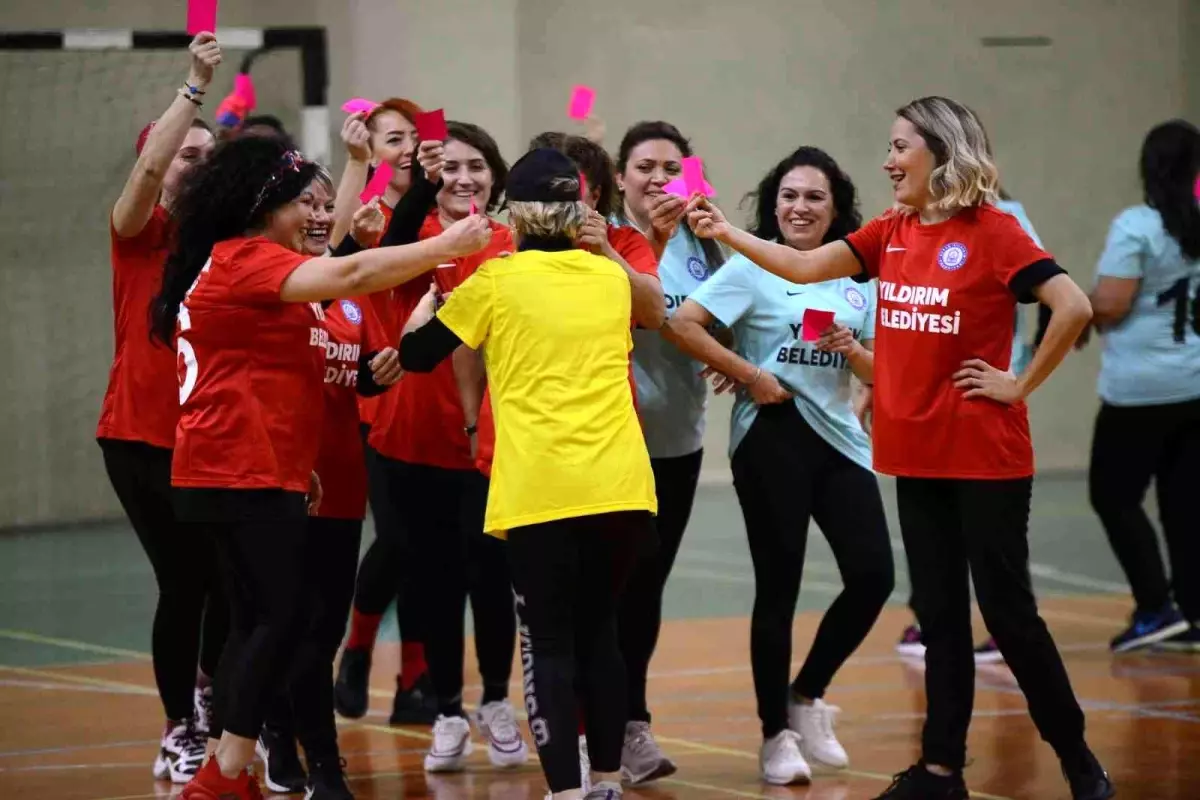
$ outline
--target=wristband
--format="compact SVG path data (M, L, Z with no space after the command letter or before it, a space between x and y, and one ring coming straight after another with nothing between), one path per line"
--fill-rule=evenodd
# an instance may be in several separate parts
M747 386L753 386L761 376L762 372L762 367L757 367L754 375L750 382L748 382Z
M205 95L206 91L185 81L184 84L184 88L192 95Z
M189 101L198 107L203 107L203 102L195 97L185 88L180 88L178 91L179 96Z

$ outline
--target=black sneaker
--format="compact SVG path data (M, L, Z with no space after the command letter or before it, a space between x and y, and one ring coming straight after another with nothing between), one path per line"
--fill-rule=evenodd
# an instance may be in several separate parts
M348 788L344 775L345 763L343 759L315 761L307 786L305 800L354 800L354 796Z
M1115 796L1115 787L1109 776L1100 764L1093 753L1085 745L1076 757L1062 760L1063 773L1071 788L1073 800L1106 800Z
M437 698L427 671L407 690L403 690L398 687L394 700L392 712L388 722L393 725L431 725L436 721L438 714Z
M264 725L256 746L256 751L264 765L264 782L272 792L283 794L297 794L305 791L307 776L300 760L295 739L291 734L275 730Z
M348 649L343 652L334 689L334 705L338 713L349 719L359 719L365 716L369 703L368 688L371 665L371 654L370 650Z
M1180 633L1155 644L1153 649L1169 652L1194 653L1200 652L1200 624L1192 623L1187 629Z
M1188 622L1173 604L1169 603L1161 609L1154 611L1136 611L1132 614L1130 626L1111 640L1110 647L1114 653L1121 653L1146 647L1171 638L1185 632L1189 626Z
M874 800L968 800L969 795L960 771L948 776L939 776L928 771L923 763L918 763L902 773L896 774L890 787Z

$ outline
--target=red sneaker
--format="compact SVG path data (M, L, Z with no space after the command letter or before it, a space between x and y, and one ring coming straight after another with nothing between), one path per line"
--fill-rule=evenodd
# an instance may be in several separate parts
M211 757L200 769L188 784L184 787L179 800L264 800L256 778L245 769L234 780L225 777L221 774L216 757Z

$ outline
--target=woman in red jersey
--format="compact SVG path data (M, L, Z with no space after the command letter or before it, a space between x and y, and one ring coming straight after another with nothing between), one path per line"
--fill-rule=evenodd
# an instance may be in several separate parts
M971 110L946 98L926 97L900 108L891 130L885 168L893 184L896 207L845 238L806 252L760 240L732 227L715 207L698 197L692 199L689 221L698 235L723 241L768 271L800 284L853 276L879 279L874 396L873 449L875 470L897 477L897 500L912 586L912 604L925 637L927 712L921 762L900 774L881 798L967 798L962 774L974 689L968 577L973 578L982 615L1026 697L1040 734L1057 752L1075 800L1099 800L1113 795L1112 783L1085 743L1083 716L1054 643L1038 611L1029 576L1028 523L1034 466L1025 398L1054 371L1092 315L1086 296L1011 216L996 208L998 177L981 123ZM1015 304L1037 300L1052 309L1052 317L1041 347L1019 378L1009 372Z
M138 159L112 211L110 232L113 285L115 354L97 432L109 478L152 567L159 592L152 633L152 653L156 683L167 720L153 771L155 777L186 784L202 763L211 690L208 677L214 673L226 635L228 616L223 598L215 589L215 554L210 541L182 534L170 500L170 463L179 412L174 354L169 347L151 341L147 309L161 282L172 228L172 213L181 180L188 169L205 158L213 146L213 135L198 116L205 90L222 58L219 46L212 34L202 33L190 43L191 69L170 107L138 137Z
M466 219L438 236L410 246L365 251L346 258L310 257L302 251L314 199L310 187L317 168L273 138L241 137L219 147L204 168L189 175L176 202L178 228L154 311L154 332L161 341L175 340L178 356L181 412L172 464L173 504L181 519L205 527L216 539L232 614L231 630L217 673L215 714L209 737L218 739L214 754L183 791L184 799L258 798L258 785L247 771L267 707L293 656L302 618L304 534L308 512L319 509L321 487L314 470L320 444L327 337L321 300L364 295L403 283L442 262L480 250L492 237L483 220Z
M336 710L352 720L364 716L368 706L368 684L375 639L386 608L395 600L397 623L401 640L401 666L389 721L393 724L432 724L436 718L436 703L427 673L424 654L424 621L415 601L405 598L405 588L416 583L412 571L420 568L415 559L406 557L400 512L386 491L386 478L369 443L364 447L368 467L371 510L377 535L364 555L359 569L348 638L339 666L335 694ZM345 239L344 233L359 203L359 197L374 168L387 163L395 170L379 205L387 222L412 183L412 164L417 144L414 120L423 109L405 98L388 98L369 113L349 116L341 132L349 156L341 180L332 243L335 247ZM372 295L369 300L390 341L398 342L400 327L397 317L396 292L389 290ZM381 401L377 396L358 400L364 440L368 438ZM363 241L362 246L373 246L375 241Z
M465 600L470 596L483 691L477 722L488 743L490 760L499 767L524 763L529 756L507 696L516 636L516 625L505 544L482 533L488 481L475 468L474 453L478 419L465 413L451 359L428 374L408 375L383 398L370 440L388 476L390 496L402 513L403 536L420 568L415 576L426 632L426 655L439 713L425 767L430 772L461 771L471 750L470 725L462 705ZM492 137L476 125L450 121L446 143L422 142L411 187L393 216L383 242L409 241L435 236L457 220L499 208L507 167ZM444 294L471 275L486 259L513 249L510 229L489 220L494 235L488 248L473 256L445 261L434 275ZM396 290L398 318L405 322L429 288L412 283Z

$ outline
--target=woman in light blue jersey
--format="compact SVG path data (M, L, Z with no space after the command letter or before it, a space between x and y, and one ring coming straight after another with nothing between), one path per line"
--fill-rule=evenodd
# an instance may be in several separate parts
M632 361L638 409L656 480L658 545L642 557L625 590L617 623L628 676L629 720L622 764L626 780L635 785L672 774L677 767L662 753L650 731L651 716L646 701L646 675L659 636L663 591L691 513L701 466L707 387L701 372L704 367L682 353L657 330L635 329ZM665 122L640 122L629 129L618 146L617 184L621 197L613 222L619 226L632 225L646 235L659 259L658 272L669 316L722 264L720 245L695 238L683 218L687 200L663 192L663 186L682 175L682 159L692 155L691 145L675 126Z
M1200 168L1200 129L1178 119L1155 127L1145 138L1140 156L1145 203L1122 211L1113 222L1097 270L1097 284L1091 296L1095 325L1104 337L1098 390L1102 403L1095 425L1089 476L1090 500L1132 587L1135 605L1130 627L1111 641L1115 653L1154 645L1172 649L1200 651L1200 535L1193 504L1200 467L1200 200L1193 192ZM1141 505L1152 477L1155 483L1161 523L1171 565L1171 579L1167 578L1154 529Z
M754 566L756 593L751 625L751 659L763 738L759 765L764 781L777 785L808 781L811 763L834 769L848 766L848 757L833 732L834 709L821 700L834 675L867 635L893 588L894 570L886 519L871 461L870 442L852 407L852 374L869 387L873 380L876 285L846 277L801 287L771 274L737 254L687 299L669 324L684 351L741 384L733 410L730 447L733 474ZM807 251L844 237L860 226L854 186L830 156L815 147L800 147L768 173L757 190L755 235ZM805 663L789 687L793 620L800 587L810 517L821 527L838 563L844 587L823 618ZM731 327L737 344L727 350L708 331L715 322ZM833 312L835 324L806 331L805 319L816 311Z

